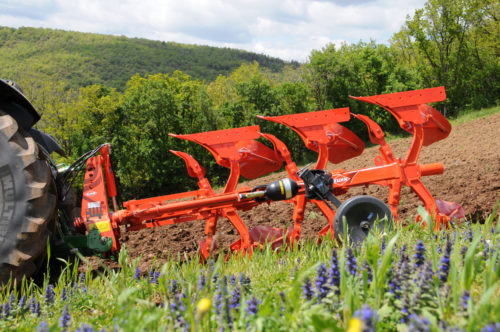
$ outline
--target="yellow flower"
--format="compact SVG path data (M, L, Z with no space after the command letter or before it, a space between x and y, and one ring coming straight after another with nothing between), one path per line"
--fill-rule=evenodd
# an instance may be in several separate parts
M211 300L207 298L203 298L198 302L197 307L197 312L199 315L203 315L204 314L210 309L211 305Z
M363 324L361 320L357 318L352 318L349 322L347 332L361 332Z

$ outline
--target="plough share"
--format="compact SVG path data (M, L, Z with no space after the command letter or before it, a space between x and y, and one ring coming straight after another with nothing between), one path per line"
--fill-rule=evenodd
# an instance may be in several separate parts
M414 136L407 155L402 159L395 157L379 125L365 115L351 114L348 107L307 113L258 118L287 126L298 134L308 148L319 154L314 168L299 170L285 144L272 134L261 133L259 125L192 134L170 136L198 143L209 150L219 165L230 169L230 175L223 191L217 194L206 177L204 168L189 154L179 151L170 151L184 160L189 175L198 180L199 190L124 202L123 209L119 209L116 202L117 191L110 161L110 147L107 143L99 149L100 154L88 155L86 162L81 215L74 220L75 231L99 239L89 246L96 251L115 253L120 249L120 225L127 231L131 231L197 220L205 220L205 239L199 244L199 252L202 259L208 258L213 248L218 220L225 217L237 230L240 238L230 246L230 251L250 254L266 242L278 249L284 244L294 244L300 237L307 202L316 205L328 221L318 235L318 241L327 236L342 239L345 231L352 242L362 241L375 226L377 220L385 218L389 222L378 226L382 228L398 220L398 209L402 185L410 187L424 203L426 209L435 220L435 229L447 227L454 221L464 217L464 210L457 204L434 199L422 182L420 177L444 173L443 163L417 164L421 148L447 137L451 130L451 125L439 112L427 104L442 101L446 98L444 87L372 96L351 98L377 105L390 112L397 120L401 128ZM293 204L293 226L286 230L260 225L249 230L238 214L260 204L283 200ZM375 158L374 167L326 172L328 162L335 164L360 155L364 149L364 143L359 137L339 123L349 121L351 115L366 124L371 142L379 146L380 155ZM336 197L347 192L353 186L383 185L389 188L388 205L371 196L357 196L342 202ZM250 179L255 179L280 169L284 163L288 178L255 188L237 186L240 176ZM272 143L273 149L256 140L262 137ZM75 239L79 236L66 236L66 240ZM69 172L76 168L70 167Z

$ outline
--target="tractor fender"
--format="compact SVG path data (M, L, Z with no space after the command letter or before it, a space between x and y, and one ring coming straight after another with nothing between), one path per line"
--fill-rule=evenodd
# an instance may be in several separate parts
M8 80L0 79L0 108L14 119L20 127L27 131L32 128L35 123L39 121L40 116L28 99L24 95L19 87L15 82Z

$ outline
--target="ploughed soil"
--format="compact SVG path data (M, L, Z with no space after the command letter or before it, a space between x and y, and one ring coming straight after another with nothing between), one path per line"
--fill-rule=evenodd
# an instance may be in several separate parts
M449 136L445 139L423 148L419 160L420 164L443 162L445 168L444 174L424 177L421 180L435 198L456 202L462 205L466 213L473 222L483 219L490 214L496 202L500 200L500 114L495 114L487 117L480 118L454 126ZM205 221L193 221L127 233L122 232L120 242L128 248L131 260L142 255L139 267L143 273L149 269L153 261L160 264L169 256L178 257L182 260L194 256L197 252L198 244L204 237ZM248 211L238 212L248 229L258 225L265 225L283 228L292 225L293 204L282 202L275 202L270 204L264 203ZM327 221L316 207L309 203L306 211L301 234L301 239L316 238L318 231L327 225ZM379 154L378 146L367 147L360 156L335 165L329 163L328 170L340 169L349 170L374 166L374 158ZM417 196L407 187L402 188L399 210L399 220L412 220L418 206L423 204ZM217 229L216 240L220 250L229 248L230 244L239 238L237 230L225 219L219 219ZM374 185L368 187L352 187L348 193L337 197L342 201L356 195L372 195L387 203L388 188ZM395 155L403 159L411 143L411 137L389 141ZM287 177L284 171L239 184L252 187ZM89 261L96 269L101 262L111 267L117 267L117 263L92 257Z

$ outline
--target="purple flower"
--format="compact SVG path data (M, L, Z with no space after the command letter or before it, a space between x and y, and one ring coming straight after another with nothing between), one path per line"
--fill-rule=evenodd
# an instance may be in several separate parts
M79 284L81 288L82 293L86 294L87 292L87 288L85 283L86 279L85 275L84 273L80 273L79 276Z
M472 242L474 237L474 233L471 228L469 228L467 234L467 238L469 242Z
M250 286L251 282L250 277L246 276L242 273L240 275L240 280L239 278L240 284L245 292L246 293L248 293L250 290Z
M45 294L44 299L45 297L45 302L48 304L52 304L54 301L55 293L52 284L48 284L46 290L45 289Z
M206 280L204 275L200 275L198 281L198 290L200 291L204 289L202 288L204 288L206 284Z
M330 289L329 288L327 284L327 270L325 264L321 264L318 268L317 271L317 275L316 279L315 284L317 291L317 296L320 301L327 296Z
M285 292L281 292L279 293L280 297L280 309L283 313L285 311L285 307L284 307L286 304L286 297L284 293Z
M489 258L490 253L490 249L489 245L487 241L485 241L484 244L484 253L483 251L484 256L483 259L486 260Z
M386 236L384 236L382 237L381 248L381 253L384 254L386 246Z
M415 251L414 260L415 267L417 268L423 265L425 260L425 254L426 250L423 242L419 240L417 243Z
M160 275L160 271L150 270L149 275L149 281L150 283L158 285L159 284L158 279Z
M219 315L220 315L222 307L222 302L223 298L222 294L220 290L219 289L216 293L214 300L214 305L216 314Z
M59 319L59 327L60 327L65 330L68 326L71 319L71 317L69 311L68 305L65 305L65 306L62 313L60 318Z
M177 294L178 292L178 284L176 280L174 278L171 282L171 284L170 289L172 294Z
M230 308L233 309L238 309L240 305L241 293L240 287L235 287L232 294L230 304Z
M373 278L373 272L370 266L367 262L366 260L365 260L362 267L366 272L367 274L367 283L368 285L372 282Z
M252 296L252 298L246 302L247 306L246 308L246 312L251 315L253 315L257 314L258 310L258 306L261 302L256 297Z
M352 248L348 248L346 252L346 267L349 273L353 276L357 275L356 274L357 266L357 260L355 256L354 255Z
M467 311L468 307L468 303L470 298L470 292L466 290L463 293L461 301L462 305L462 309L465 311Z
M500 331L500 323L490 323L492 324L485 325L481 330L481 332L496 332Z
M10 315L12 308L10 304L10 302L5 302L5 304L3 306L3 316L4 318L8 318Z
M338 260L337 253L336 249L333 249L332 253L331 264L329 271L330 285L334 287L335 287L335 294L338 295L340 294L340 274Z
M231 286L235 287L234 286L236 282L236 277L233 273L230 278L230 282Z
M137 266L135 269L134 278L136 281L140 281L141 279L141 273L139 268Z
M426 332L430 331L430 321L426 318L422 318L412 313L409 317L409 323L408 325L409 331L422 332Z
M445 284L448 278L450 265L450 257L452 249L452 245L451 241L447 240L445 248L445 251L441 260L440 272L439 279L440 277L441 286Z
M92 325L86 324L85 323L83 324L77 329L76 330L75 332L94 332L94 329Z
M19 301L18 304L18 308L21 310L19 311L23 311L26 304L26 297L24 296L22 296Z
M16 301L15 295L12 292L9 298L9 301L11 308L15 307Z
M308 279L310 278L306 278L305 282L302 288L304 293L304 297L305 297L307 301L310 301L312 298L314 294L313 288L310 280Z
M67 292L66 287L62 287L64 288L61 291L60 298L63 302L64 301L67 299Z
M362 331L365 332L374 332L378 318L377 314L374 312L370 306L365 304L362 308L358 310L354 313L354 317L358 318L359 319L363 322L363 327Z
M47 323L48 322L42 321L39 325L36 330L38 332L47 332L49 331L49 327Z

